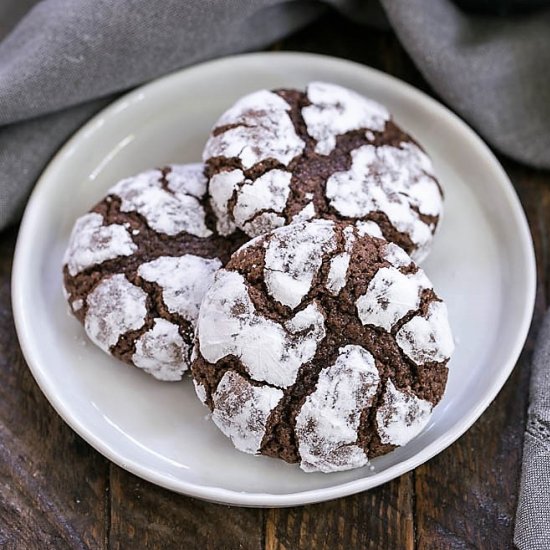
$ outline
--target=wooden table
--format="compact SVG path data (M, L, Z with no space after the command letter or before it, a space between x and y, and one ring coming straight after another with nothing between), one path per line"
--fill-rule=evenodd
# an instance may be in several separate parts
M17 549L74 548L288 549L438 549L500 549L511 548L528 394L530 359L535 333L546 305L550 219L550 174L529 169L505 159L501 159L519 194L528 216L536 248L539 280L535 318L525 350L509 381L493 404L466 435L427 464L377 489L331 502L288 509L244 509L211 504L169 492L133 476L106 460L62 422L39 390L26 365L17 342L10 304L10 269L17 232L15 228L0 235L0 547ZM431 93L429 89L391 32L373 31L353 24L331 13L275 48L319 52L356 60L397 76Z

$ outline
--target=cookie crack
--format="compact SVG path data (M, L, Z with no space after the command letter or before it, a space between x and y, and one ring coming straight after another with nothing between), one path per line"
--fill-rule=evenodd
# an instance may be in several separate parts
M295 463L300 461L299 447L296 434L296 419L307 397L315 391L320 374L324 367L318 359L330 350L332 363L328 360L329 364L335 363L339 351L327 344L326 337L319 343L316 353L312 359L299 368L294 384L283 390L283 397L277 406L268 417L265 433L260 446L260 454L281 458L290 463ZM297 391L298 387L302 391Z
M437 227L439 220L439 216L430 215L422 213L417 205L411 205L410 207L417 215L419 220L430 228L433 235Z
M215 127L212 131L212 136L217 136L228 131L232 129L245 127L243 128L248 128L253 127L249 125L244 123L230 123L232 124L227 124L220 126Z
M389 452L397 447L395 445L387 444L383 444L378 433L376 416L379 409L383 404L383 400L389 376L381 378L370 406L362 409L358 430L358 436L355 444L364 450L368 460ZM382 370L377 366L379 374Z
M243 377L247 382L256 387L269 387L273 389L281 390L284 394L284 389L274 384L264 381L260 381L253 379L246 369L239 356L233 354L229 354L221 358L215 363L209 363L202 357L199 352L197 360L193 361L191 368L192 378L206 389L206 404L212 412L214 407L213 398L222 379L227 372L233 372ZM212 368L208 370L212 376L208 377L206 369L202 368L200 363L203 362ZM196 341L195 346L198 345Z
M269 213L276 214L274 215L279 215L284 218L287 223L289 221L287 217L283 215L283 212L276 210L273 208L265 208L255 212L252 216L245 221L245 226L246 224L250 224L252 223L264 214Z
M163 289L157 283L153 283L145 280L139 276L137 270L132 273L124 275L129 282L142 290L146 293L146 314L143 325L137 329L129 331L120 335L117 343L110 347L110 351L112 355L128 362L135 353L136 344L140 337L153 328L156 319L161 318L177 326L179 334L182 338L191 348L193 343L194 333L192 323L183 318L179 314L170 312L163 299ZM189 351L188 361L191 352Z
M167 176L171 173L172 169L169 165L164 167L155 169L160 172L158 182L160 183L163 190L174 196L176 194L169 188L169 184Z

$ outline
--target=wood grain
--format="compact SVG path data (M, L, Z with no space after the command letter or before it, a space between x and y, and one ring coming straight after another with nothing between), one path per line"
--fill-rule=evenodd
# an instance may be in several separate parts
M177 495L139 479L106 461L68 428L45 400L25 365L15 335L10 303L10 273L16 230L0 233L0 446L0 548L18 549L145 548L298 550L303 549L397 549L510 548L520 468L523 431L527 404L530 358L538 325L547 304L550 260L550 174L529 169L505 160L504 166L514 183L527 214L536 247L539 280L535 318L527 344L515 371L499 396L473 428L451 447L417 470L372 491L322 504L278 510L252 510L216 505ZM367 29L330 13L314 24L274 48L319 52L355 60L391 73L429 92L428 87L392 33Z
M250 550L262 548L263 532L263 510L232 507L208 503L173 493L145 482L112 464L111 469L111 508L109 542L112 549L141 548L215 550L219 548Z
M415 547L413 513L413 474L407 474L392 482L371 491L325 503L295 508L269 510L266 520L265 550L297 550L314 548L325 550L347 550L352 548L371 549L385 548L411 550Z

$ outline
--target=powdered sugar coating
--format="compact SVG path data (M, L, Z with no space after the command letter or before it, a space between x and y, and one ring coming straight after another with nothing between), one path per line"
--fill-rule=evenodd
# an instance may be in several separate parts
M265 433L267 421L270 414L283 396L283 392L279 389L266 386L254 386L238 373L228 370L221 379L213 396L214 408L212 414L213 421L225 435L229 437L237 449L247 453L256 454L260 449L261 443Z
M333 295L337 295L346 283L346 277L350 259L350 255L347 253L341 253L333 258L330 263L330 268L327 279L327 288Z
M189 164L176 164L170 165L170 171L165 176L167 183L167 188L174 193L179 194L189 195L201 200L206 194L208 181L204 173L204 165L201 163L191 163Z
M430 419L433 406L430 402L419 398L409 391L402 391L396 388L393 382L390 378L386 385L382 404L377 411L376 416L377 430L382 443L401 446L407 443L422 431Z
M243 168L247 169L264 160L272 158L287 166L291 160L302 153L305 144L297 134L289 114L290 108L287 102L278 95L270 91L262 90L243 97L218 120L214 127L223 130L212 133L206 144L203 154L204 162L215 157L238 158ZM222 128L229 125L228 129Z
M267 289L270 295L282 304L294 308L299 305L310 289L313 279L321 265L323 254L333 251L336 247L333 222L320 220L315 223L303 223L286 226L273 233L268 243L265 258L264 276Z
M213 284L204 298L200 311L197 324L198 340L202 356L212 364L225 357L232 355L237 356L252 379L283 388L292 385L295 381L299 368L313 357L317 348L317 344L325 336L324 315L316 305L312 304L289 320L286 325L287 331L279 324L263 316L257 312L251 300L243 276L237 273L223 269L217 273Z
M431 162L422 149L411 143L401 143L399 147L365 145L351 152L352 166L348 171L335 173L327 180L326 195L331 206L343 216L355 218L361 218L375 212L383 212L397 230L408 235L417 249L411 254L414 259L422 259L427 252L433 236L434 226L422 220L421 215L440 216L442 212L442 195L434 177Z
M332 295L337 295L346 284L346 278L352 252L353 244L356 240L352 226L348 226L343 230L345 241L345 251L333 257L330 262L330 266L327 278L327 288Z
M408 254L400 247L393 243L389 243L384 247L383 258L387 261L393 266L397 268L402 267L409 266L412 262L412 260Z
M205 389L203 385L198 382L196 381L198 380L193 379L194 388L197 396L202 403L206 405L207 399L207 394Z
M396 341L405 354L413 361L419 365L429 362L439 362L449 359L454 350L454 343L448 319L448 314L446 304L438 301L430 304L428 308L427 317L416 316L402 326L396 335Z
M265 212L255 217L251 221L244 224L243 229L244 232L249 235L255 235L259 236L279 227L284 226L286 222L285 218L272 212Z
M228 211L228 204L237 186L244 181L244 174L240 169L226 171L213 175L210 179L208 188L210 195L210 202L212 209L216 215L217 221L217 230L220 235L227 236L234 232L236 228L234 221L230 217Z
M274 169L268 171L253 181L247 180L240 188L235 205L233 209L233 216L236 224L240 227L247 227L247 223L257 215L265 210L268 210L273 213L281 213L286 206L286 202L290 193L290 186L291 176L290 172L278 169ZM247 234L252 237L258 236L248 229Z
M372 401L376 393L380 378L372 355L362 347L355 345L349 345L340 349L338 357L333 365L321 370L315 390L306 399L296 419L296 434L301 461L300 465L303 470L308 471L334 472L363 466L367 461L367 456L363 449L356 444L359 425L362 411L372 405Z
M366 293L358 298L356 303L358 315L363 324L378 326L390 331L394 324L402 318L409 312L419 308L422 289L431 288L431 284L422 271L420 270L413 274L404 274L392 267L386 267L380 269L369 283Z
M358 231L359 236L369 235L373 237L380 238L384 238L381 230L379 226L374 222L370 220L364 221L358 220L355 225Z
M223 266L218 258L210 259L190 254L187 254L179 257L162 256L153 261L141 265L138 270L138 275L147 281L158 284L162 289L162 297L165 304L171 313L176 313L192 323L196 320L203 297L213 280L215 272Z
M136 339L135 350L132 360L135 365L159 380L166 381L174 381L181 380L183 372L187 369L189 358L190 347L182 338L176 325L162 318L155 318L153 327Z
M296 313L294 317L285 322L285 328L292 334L298 335L304 331L310 330L313 337L304 339L300 346L301 356L308 359L304 363L315 355L318 342L323 339L325 335L324 320L324 316L318 303L313 302Z
M84 324L86 332L92 341L102 349L109 353L111 347L117 343L120 337L131 330L137 330L143 326L147 313L146 304L147 294L140 288L129 282L123 274L116 274L102 280L87 297L87 310Z
M390 117L389 113L385 107L346 88L337 85L319 82L312 82L307 87L307 97L311 104L302 109L302 115L306 124L308 134L317 141L315 152L324 155L331 153L336 144L336 137L352 130L366 129L367 130L382 131Z
M205 212L197 197L180 191L176 192L164 189L161 181L162 173L157 170L151 170L123 180L110 189L110 193L117 196L121 199L121 212L137 212L143 216L150 227L157 232L172 236L183 232L203 238L210 237L212 233L205 224ZM189 184L182 182L180 172L175 172L172 176L170 186L174 189L184 189L188 184L195 192L197 187L196 175L193 171L195 179Z
M309 202L305 207L292 217L291 223L296 223L310 220L316 217L317 213L316 212L315 206L313 202Z
M290 191L291 173L278 169L271 170L254 180L247 180L242 171L237 169L216 174L210 179L209 188L211 197L210 201L217 218L217 231L223 235L228 235L235 231L237 226L251 237L263 234L274 228L285 224L285 219L277 214L285 208ZM230 214L229 210L229 202L238 188L237 199Z
M102 262L122 256L128 256L138 250L125 226L117 224L104 225L104 219L100 214L92 212L84 215L77 219L71 233L69 244L64 256L63 263L67 265L70 276L74 276L92 266L101 264Z

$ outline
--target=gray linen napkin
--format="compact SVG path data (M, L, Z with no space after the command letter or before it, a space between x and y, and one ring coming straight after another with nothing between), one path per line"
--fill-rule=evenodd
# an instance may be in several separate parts
M18 219L32 185L46 163L62 142L105 102L99 100L179 68L213 57L263 47L311 21L327 7L321 0L167 0L160 2L140 0L42 0L24 16L11 33L0 42L0 230ZM466 15L449 0L380 0L390 22L421 71L437 92L497 148L516 159L536 166L550 168L550 33L550 10L539 11L511 19L492 16ZM373 0L325 0L329 4L361 22L377 22L372 9ZM1 20L2 14L20 14L34 0L3 0L0 4L0 37L11 23Z
M263 47L302 26L317 16L324 7L321 3L299 2L286 3L279 0L165 0L161 2L146 0L44 0L34 6L0 44L0 230L19 218L30 189L45 164L62 143L88 118L104 104L96 99L106 97L185 66L222 55ZM1 0L15 4L21 0Z
M518 508L517 509L514 542L520 550L550 550L550 312L548 312L539 333L533 361L530 388L530 405L524 443L523 465Z

